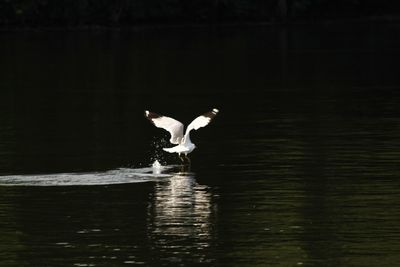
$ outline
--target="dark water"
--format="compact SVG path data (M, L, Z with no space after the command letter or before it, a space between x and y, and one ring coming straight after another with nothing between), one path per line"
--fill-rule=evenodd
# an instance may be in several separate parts
M257 27L235 28L152 29L132 31L1 33L0 38L0 185L0 266L275 266L396 266L400 261L400 79L399 72L400 52L399 25L328 25L319 27L297 27L282 29ZM143 110L148 109L174 117L185 123L214 107L222 111L211 125L191 135L198 148L191 154L192 164L190 172L176 167L158 172L149 167L156 158L166 166L179 163L177 157L160 152L166 135L143 118Z

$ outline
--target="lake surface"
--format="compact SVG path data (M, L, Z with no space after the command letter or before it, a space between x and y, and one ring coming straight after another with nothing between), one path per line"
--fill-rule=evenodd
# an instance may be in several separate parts
M294 26L289 28L260 27L192 28L151 28L138 30L75 32L36 32L0 33L0 266L245 266L396 266L400 261L400 73L400 25L355 25ZM161 148L167 145L168 135L148 122L142 114L145 109L171 116L185 123L215 107L221 111L210 125L191 134L197 149L191 154L192 164L190 169L180 167L178 157L164 153ZM150 167L156 159L165 166L160 169Z

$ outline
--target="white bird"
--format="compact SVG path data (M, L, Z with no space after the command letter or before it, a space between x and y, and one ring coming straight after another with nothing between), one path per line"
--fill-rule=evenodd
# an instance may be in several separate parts
M214 109L204 114L199 116L195 119L188 125L186 129L185 134L183 134L184 126L182 123L172 118L154 113L146 110L145 113L145 117L149 119L156 127L164 129L170 133L171 137L169 141L177 146L169 148L163 148L163 150L172 153L178 153L180 158L184 162L183 154L190 164L190 160L187 155L193 151L197 147L191 142L190 135L190 130L197 130L200 128L204 127L210 123L212 119L216 116L219 110L215 108Z

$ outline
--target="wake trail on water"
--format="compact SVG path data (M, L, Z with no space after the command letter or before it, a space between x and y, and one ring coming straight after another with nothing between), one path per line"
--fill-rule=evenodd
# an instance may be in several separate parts
M109 185L118 184L141 183L145 182L158 181L164 178L172 177L174 173L167 173L176 166L163 166L157 161L155 161L152 166L143 168L121 168L100 172L67 173L42 174L24 175L12 175L0 176L0 186L70 186L93 185Z

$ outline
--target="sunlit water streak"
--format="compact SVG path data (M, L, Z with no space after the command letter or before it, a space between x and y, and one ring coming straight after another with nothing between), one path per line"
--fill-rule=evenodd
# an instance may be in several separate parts
M67 173L45 174L23 175L14 175L0 176L0 186L59 186L106 185L136 183L155 181L163 178L167 178L173 175L160 172L174 168L174 166L162 166L157 164L151 167L141 168L120 168L115 170L111 170L103 172L79 173Z

